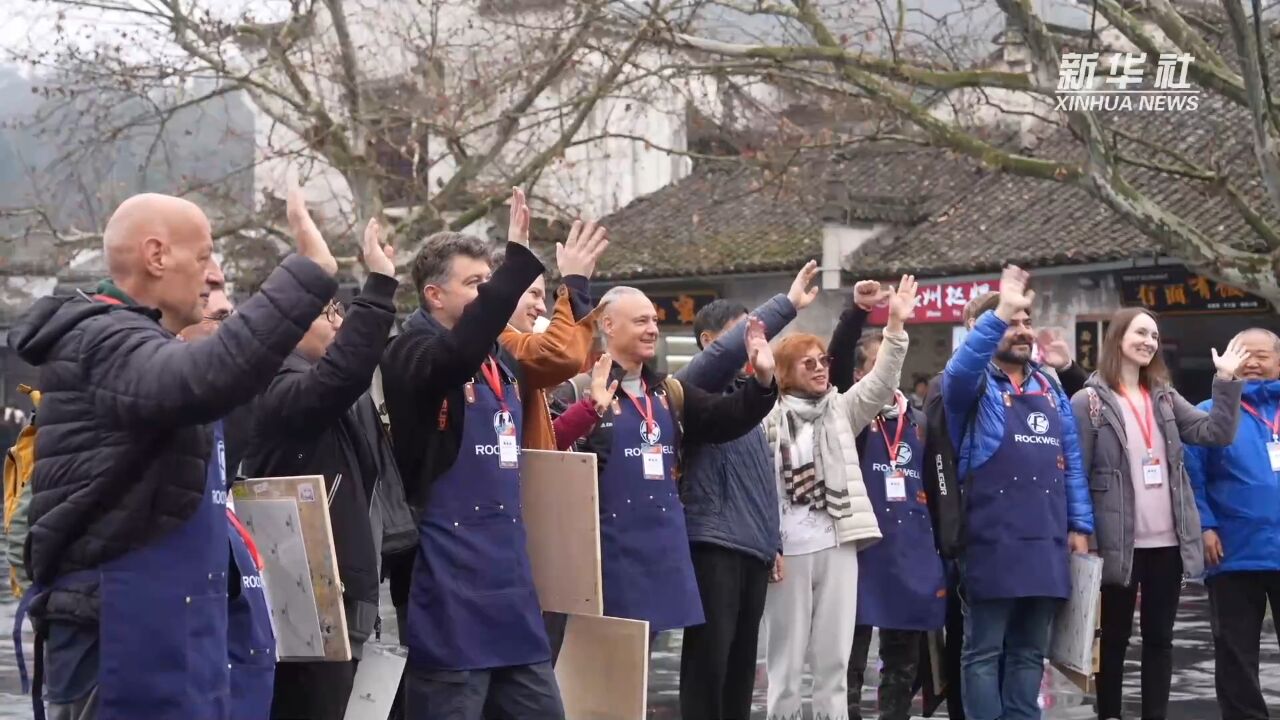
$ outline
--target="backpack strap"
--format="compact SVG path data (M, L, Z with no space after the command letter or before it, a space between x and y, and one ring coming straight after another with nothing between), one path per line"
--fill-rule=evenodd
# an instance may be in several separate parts
M673 376L667 376L663 382L663 387L671 402L672 413L679 432L683 433L684 401L684 389L680 381Z

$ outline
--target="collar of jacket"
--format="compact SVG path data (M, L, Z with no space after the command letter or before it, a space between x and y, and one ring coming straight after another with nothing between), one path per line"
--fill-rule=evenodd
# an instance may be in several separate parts
M666 376L652 369L648 364L641 365L641 371L640 375L644 382L647 389L651 391L659 387L665 379ZM610 379L618 381L620 386L626 375L626 371L621 365L615 362L610 374Z
M95 294L104 295L112 298L127 306L138 306L137 302L121 289L110 279L105 279L100 281L95 290Z
M1042 365L1033 361L1028 361L1025 365L1024 369L1023 386L1025 387L1026 383L1037 374L1043 374L1047 375L1047 373ZM1012 381L1006 372L993 361L988 364L988 370L996 377L1005 381L1012 385Z
M1280 399L1280 380L1252 380L1245 383L1243 391L1243 396L1245 400L1255 405Z

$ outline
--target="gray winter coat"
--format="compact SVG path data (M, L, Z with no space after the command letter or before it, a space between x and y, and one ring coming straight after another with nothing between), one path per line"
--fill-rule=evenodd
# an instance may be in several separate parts
M1135 524L1135 499L1126 447L1127 439L1120 397L1095 373L1086 383L1086 388L1075 395L1072 404L1079 432L1084 467L1089 480L1095 520L1094 542L1103 561L1103 584L1128 586L1132 576ZM1212 385L1213 409L1207 413L1198 409L1168 385L1157 386L1152 392L1155 420L1161 429L1166 443L1175 527L1179 542L1184 577L1197 577L1203 572L1203 548L1199 515L1185 466L1183 443L1219 447L1229 445L1234 439L1239 421L1239 405L1243 384L1238 381L1225 381L1215 378ZM1097 396L1091 403L1091 389Z

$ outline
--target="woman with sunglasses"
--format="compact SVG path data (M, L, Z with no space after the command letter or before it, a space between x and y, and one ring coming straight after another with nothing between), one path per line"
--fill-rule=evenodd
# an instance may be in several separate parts
M1072 401L1094 508L1097 551L1103 560L1102 581L1100 670L1097 681L1097 714L1101 720L1121 717L1123 672L1137 598L1141 594L1141 718L1155 720L1165 719L1171 685L1173 630L1183 581L1201 574L1204 561L1200 520L1183 457L1183 443L1221 447L1232 443L1238 429L1242 384L1234 375L1248 354L1234 339L1223 355L1211 351L1217 374L1213 381L1213 410L1207 413L1194 407L1171 386L1169 372L1160 354L1160 337L1156 316L1144 308L1126 308L1115 313L1102 343L1098 371Z
M847 671L855 628L858 576L857 552L882 538L861 472L855 438L895 396L909 342L904 326L916 303L916 282L906 275L891 297L889 317L874 370L843 393L830 384L830 361L824 341L811 334L794 334L780 341L776 351L780 400L764 423L774 453L780 506L782 547L774 565L765 613L769 718L801 718L801 673L808 659L813 677L812 705L814 718L847 719Z

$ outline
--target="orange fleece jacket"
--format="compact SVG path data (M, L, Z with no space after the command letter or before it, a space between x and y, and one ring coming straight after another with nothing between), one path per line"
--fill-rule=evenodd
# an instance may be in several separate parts
M522 445L525 449L557 450L553 425L545 391L555 388L582 372L593 344L596 314L595 310L580 320L575 321L568 289L562 286L558 292L550 324L544 333L523 333L509 326L499 335L499 341L505 349L512 353L520 364L524 378L520 391L524 414Z

